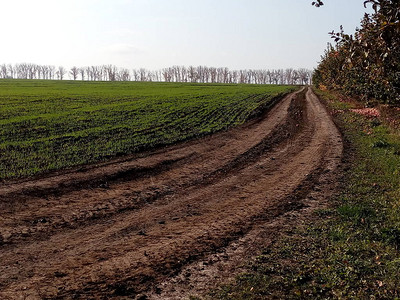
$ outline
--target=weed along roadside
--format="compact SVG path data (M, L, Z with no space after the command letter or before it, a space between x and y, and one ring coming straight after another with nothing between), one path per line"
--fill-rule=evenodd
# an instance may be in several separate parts
M397 299L400 294L400 157L400 137L397 131L387 126L374 110L359 109L358 105L337 94L316 89L316 92L325 103L342 133L345 141L345 151L342 176L337 194L333 197L327 207L315 211L308 221L294 228L285 231L282 238L277 240L251 261L243 274L238 276L234 284L224 286L212 292L205 298L220 299L276 299L280 298L319 299L331 298L348 299Z

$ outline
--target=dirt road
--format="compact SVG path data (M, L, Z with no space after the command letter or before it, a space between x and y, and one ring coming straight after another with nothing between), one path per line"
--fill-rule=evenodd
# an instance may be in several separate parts
M31 180L7 182L0 185L0 299L74 298L79 299L122 297L133 298L168 279L189 264L221 250L247 235L258 224L276 219L288 212L298 210L304 206L300 200L320 183L321 176L327 177L336 170L342 156L342 139L330 117L311 90L306 90L290 95L273 107L268 113L237 128L201 139L146 153Z

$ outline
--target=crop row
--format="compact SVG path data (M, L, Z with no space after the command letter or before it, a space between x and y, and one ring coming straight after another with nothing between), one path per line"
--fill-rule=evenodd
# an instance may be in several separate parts
M103 160L216 132L243 123L258 108L267 104L275 97L294 89L289 86L226 85L216 84L138 83L82 82L4 80L0 82L0 179L28 176L49 171Z

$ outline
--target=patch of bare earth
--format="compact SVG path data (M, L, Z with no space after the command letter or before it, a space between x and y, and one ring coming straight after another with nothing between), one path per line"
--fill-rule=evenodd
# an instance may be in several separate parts
M139 294L156 299L179 299L191 294L199 294L241 270L241 263L279 236L280 231L306 219L310 211L325 204L334 189L336 172L342 153L342 139L331 119L310 88L285 98L264 115L240 127L197 140L119 160L30 180L6 182L0 186L0 298L9 299L69 298L83 299L134 298Z

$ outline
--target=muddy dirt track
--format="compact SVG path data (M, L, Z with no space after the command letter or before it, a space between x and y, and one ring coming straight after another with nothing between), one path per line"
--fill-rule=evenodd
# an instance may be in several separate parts
M83 299L134 298L139 294L148 292L168 280L189 265L221 251L249 234L257 224L270 222L291 211L298 211L304 207L302 200L319 184L319 190L324 190L321 178L328 182L340 162L342 153L342 139L332 120L310 88L300 92L289 95L262 116L234 129L197 140L109 162L53 174L47 177L2 183L0 189L0 299ZM155 295L163 293L162 289L157 288ZM250 245L253 241L247 237L246 244Z

